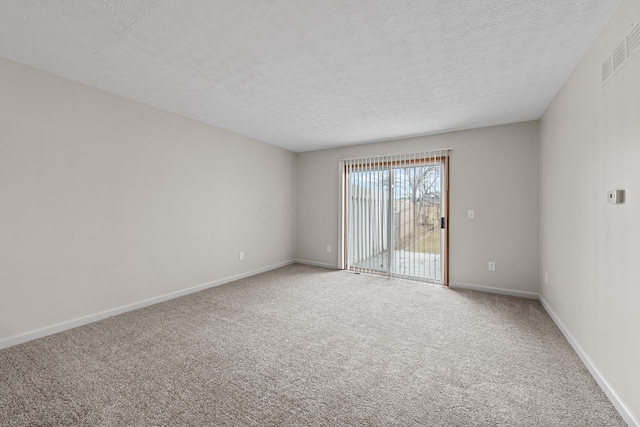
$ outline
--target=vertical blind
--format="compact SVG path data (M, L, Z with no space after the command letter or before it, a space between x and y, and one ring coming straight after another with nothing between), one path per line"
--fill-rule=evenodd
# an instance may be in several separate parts
M448 164L449 148L427 152L341 160L340 165L342 181L343 268L359 271L440 283L445 281L446 230L440 227L445 227Z

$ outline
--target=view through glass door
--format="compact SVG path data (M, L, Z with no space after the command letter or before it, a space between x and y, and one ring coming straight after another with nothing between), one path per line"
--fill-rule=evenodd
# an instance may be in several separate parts
M344 192L345 268L358 271L376 273L438 283L446 283L446 238L447 174L448 158L445 153L423 153L412 155L345 161Z

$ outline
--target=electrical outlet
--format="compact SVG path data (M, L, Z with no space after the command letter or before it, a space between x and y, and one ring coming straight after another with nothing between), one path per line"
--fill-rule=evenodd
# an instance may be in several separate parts
M244 260L245 255L244 252L240 252L239 254L239 258L240 260Z
M468 210L467 216L468 214L468 219L474 219L475 217L475 211L473 210Z
M497 263L489 261L491 262L488 262L488 270L491 271L495 271L496 269L496 264Z
M330 253L332 251L332 247L329 245L327 245L326 248L326 252Z

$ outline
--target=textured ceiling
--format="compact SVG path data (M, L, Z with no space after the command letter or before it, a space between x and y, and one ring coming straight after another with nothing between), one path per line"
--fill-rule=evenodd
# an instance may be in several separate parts
M344 145L538 119L614 11L621 0L324 0L129 0L0 0L0 55L98 88L298 152Z

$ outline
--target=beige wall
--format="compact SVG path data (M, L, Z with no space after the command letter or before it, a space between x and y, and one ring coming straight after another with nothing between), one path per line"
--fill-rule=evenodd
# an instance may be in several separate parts
M296 259L338 267L339 210L339 178L338 163L340 159L378 155L414 152L449 147L453 148L450 160L450 278L452 282L534 293L538 293L539 237L538 139L538 122L527 122L395 141L317 151L298 154L297 195L298 209L296 239ZM496 272L488 272L487 261L496 261ZM467 209L475 209L475 220L467 220ZM326 252L326 245L331 245L334 250L330 254Z
M273 206L290 213L295 205L295 154L290 152L112 95L5 60L0 60L0 341L8 337L221 279L292 260L295 228L290 215L272 216ZM244 249L247 259L239 261L238 252Z
M640 255L640 55L636 56L603 87L601 83L601 65L632 28L630 24L640 22L640 1L625 0L542 117L540 126L541 226L541 292L543 297L609 384L629 407L638 420L640 415L640 278L637 267ZM607 190L625 189L627 201L621 205L607 205ZM548 283L544 283L544 272L548 272Z

